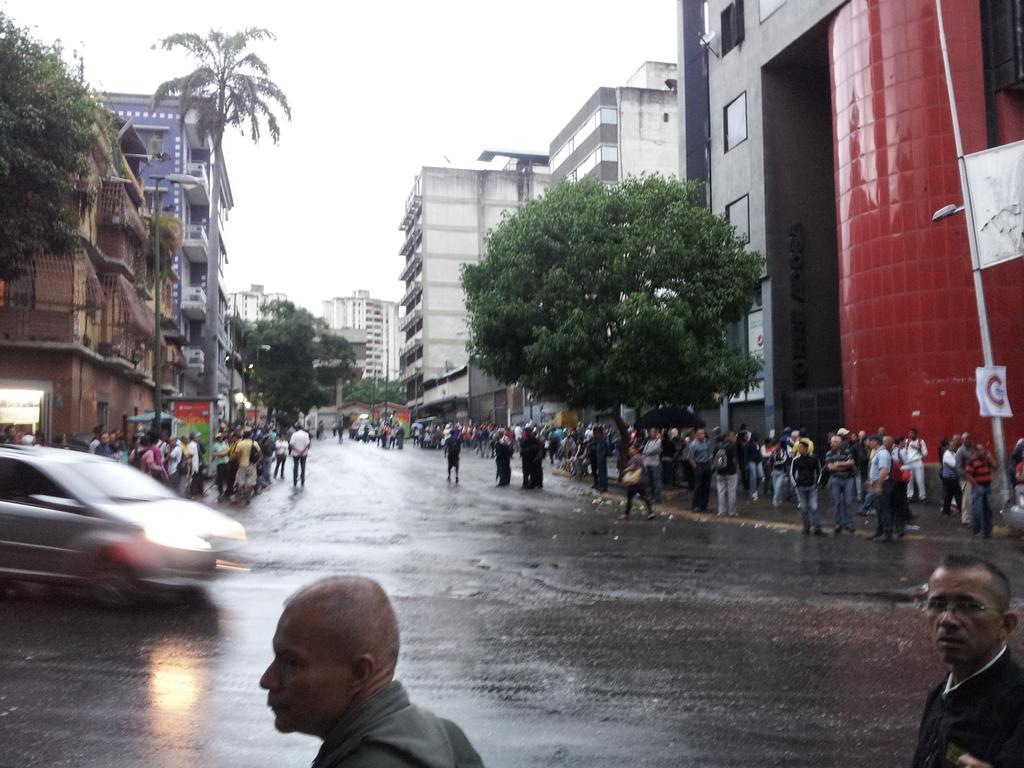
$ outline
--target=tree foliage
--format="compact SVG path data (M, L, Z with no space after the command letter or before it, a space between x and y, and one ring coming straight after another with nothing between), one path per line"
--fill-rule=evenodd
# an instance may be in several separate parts
M86 87L68 72L58 45L41 44L0 11L0 279L11 279L21 274L28 258L37 254L66 255L78 248L78 208L75 200L76 184L86 178L88 155L98 141L93 127L102 112Z
M193 33L173 34L159 41L159 46L166 50L183 49L194 58L198 66L191 73L162 82L153 95L151 110L166 98L178 98L182 121L191 110L196 112L199 135L212 141L219 152L225 131L230 127L248 131L253 142L259 142L264 122L274 144L280 139L280 127L274 108L279 107L290 121L291 111L285 94L269 77L269 66L256 54L247 50L251 43L275 38L268 29L252 27L232 34L226 34L218 30L210 30L206 37Z
M211 29L206 37L193 33L174 34L160 40L158 45L166 50L183 49L192 56L198 66L188 74L160 83L152 98L151 113L166 98L177 98L182 125L191 113L196 114L196 126L201 138L212 140L215 156L213 168L207 270L211 277L218 274L221 243L219 226L223 167L222 148L225 131L229 128L247 129L253 142L258 143L264 123L274 143L280 139L280 124L274 109L279 108L290 121L291 111L285 94L269 77L269 67L258 55L248 50L251 43L275 38L270 30L252 27L230 34ZM215 357L218 349L215 323L207 323L204 346L208 356ZM219 311L219 292L213 284L208 289L208 316L215 317ZM208 391L216 392L216 368L210 367L205 375Z
M472 351L482 368L499 379L582 406L615 410L622 404L710 406L718 395L734 395L754 384L759 362L727 340L727 328L748 310L763 262L759 254L747 251L729 222L702 207L702 195L697 185L647 175L610 188L598 181L564 182L507 217L489 237L487 257L463 269Z
M355 355L350 345L344 338L327 333L324 323L303 308L297 308L292 302L284 301L268 305L263 319L257 322L246 336L243 356L246 364L253 364L252 373L253 384L267 406L274 409L307 411L311 408L333 402L337 381L349 381L353 374Z
M378 403L386 401L393 402L405 402L407 398L406 388L401 381L392 379L387 381L383 379L363 378L352 382L345 388L344 395L346 400L356 400L367 403Z

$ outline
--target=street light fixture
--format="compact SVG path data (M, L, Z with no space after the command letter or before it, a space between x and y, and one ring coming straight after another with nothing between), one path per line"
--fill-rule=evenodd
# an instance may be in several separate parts
M965 210L963 206L959 206L955 204L949 204L938 210L933 213L932 220L933 222L937 222L954 215L962 212Z
M965 214L969 249L971 258L973 281L978 315L981 346L984 366L988 368L993 366L994 357L989 329L988 316L982 277L974 215L966 167L966 162L960 127L954 86L950 63L943 17L942 0L935 0L935 5L944 70L954 136L963 202L962 206L950 204L933 213L933 221L939 221L960 212ZM995 446L998 464L996 479L1003 505L1010 499L1010 489L1006 469L1006 448L1002 420L999 416L991 416L993 442Z
M199 182L195 177L185 174L170 173L172 174L150 175L149 179L155 181L154 201L155 239L154 247L155 261L154 294L154 313L155 319L154 342L154 409L153 426L158 435L162 433L161 348L162 337L160 313L161 283L160 252L160 222L162 189L161 182L166 181L170 184L176 184L186 189L196 186Z

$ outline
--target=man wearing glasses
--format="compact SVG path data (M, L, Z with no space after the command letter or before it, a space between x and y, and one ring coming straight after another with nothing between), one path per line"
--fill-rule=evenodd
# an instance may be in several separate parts
M929 694L921 725L912 768L946 768L951 765L972 768L1024 768L1024 672L1010 657L1006 640L1017 624L1017 616L1010 608L1010 590L1008 578L999 568L982 559L967 555L951 555L931 574L924 608L930 622L934 642L942 660L950 667L950 675Z

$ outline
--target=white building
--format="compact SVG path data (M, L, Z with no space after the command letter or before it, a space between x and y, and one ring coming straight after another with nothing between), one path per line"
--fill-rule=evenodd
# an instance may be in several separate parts
M510 158L504 170L481 170L423 167L406 202L405 214L400 226L406 236L401 252L407 261L399 278L405 282L406 292L401 302L407 311L402 321L401 366L409 403L419 415L430 412L462 419L468 414L467 334L465 301L460 272L462 265L478 262L484 254L487 233L498 225L503 214L541 195L549 185L547 154L486 151L479 158L486 162L498 157Z
M276 301L287 301L287 296L283 293L266 293L262 284L251 284L250 290L231 293L229 297L229 310L232 315L236 315L245 322L254 323L262 319L265 307Z
M394 302L371 298L368 290L357 290L349 297L337 297L323 302L323 319L332 330L361 329L366 331L366 360L364 378L397 380L400 374L399 363L400 346L399 331L399 304Z
M675 63L645 62L629 79L624 87L600 87L555 137L550 146L552 184L565 179L595 178L608 183L616 183L628 177L655 172L672 177L678 176L679 128L677 86L678 67Z

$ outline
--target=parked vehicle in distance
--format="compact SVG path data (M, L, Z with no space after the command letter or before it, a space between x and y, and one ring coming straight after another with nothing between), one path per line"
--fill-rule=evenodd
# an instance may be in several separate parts
M195 588L218 571L235 567L226 558L245 541L244 526L215 510L181 498L155 480L133 468L102 457L53 448L0 446L0 580L62 583L84 586L104 603L125 604L155 593Z

